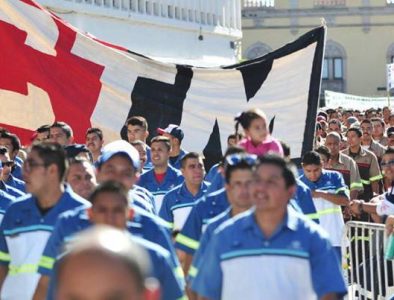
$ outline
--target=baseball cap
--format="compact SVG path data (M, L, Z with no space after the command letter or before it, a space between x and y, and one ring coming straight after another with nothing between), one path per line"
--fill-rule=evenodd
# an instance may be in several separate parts
M138 169L140 166L139 154L137 150L130 144L127 142L123 140L118 140L107 144L104 148L103 146L102 152L98 160L97 165L100 166L106 162L114 156L120 154L122 154L128 158L131 162L135 169Z
M173 124L169 124L165 129L159 128L157 129L157 133L161 135L166 133L171 135L176 138L180 141L184 138L184 134L182 129L177 125Z

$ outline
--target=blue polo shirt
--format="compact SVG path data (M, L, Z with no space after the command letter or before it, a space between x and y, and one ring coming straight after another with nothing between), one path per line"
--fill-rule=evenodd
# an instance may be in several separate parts
M1 190L0 191L0 224L2 220L6 211L11 204L16 201L16 198L8 194Z
M160 283L165 285L163 288L164 294L162 299L175 299L182 297L183 293L183 277L179 272L180 267L168 234L165 230L159 227L155 220L141 213L140 208L134 208L137 210L134 215L133 221L127 222L127 230L136 238L140 237L147 241L147 243L157 245L157 248L165 252L166 262L152 261L153 269L153 273L157 275ZM89 219L87 209L83 208L79 208L66 212L60 216L52 233L46 245L40 261L38 272L43 275L51 277L51 281L49 291L51 291L48 299L53 299L53 289L56 283L52 281L52 274L56 260L62 256L63 248L64 244L71 240L77 233L94 225ZM155 264L160 262L160 266ZM175 298L170 297L177 295Z
M14 161L15 163L12 171L12 175L17 178L21 180L23 180L22 171L23 160L21 158L17 157L16 156Z
M15 177L11 174L10 174L6 182L5 182L7 185L19 190L20 191L26 194L25 183L24 181L19 179Z
M193 280L191 288L200 295L212 299L261 299L262 295L267 299L313 299L320 298L329 293L336 293L342 296L348 292L334 251L325 232L316 224L288 207L286 217L270 238L265 237L255 219L254 210L249 211L223 223L214 233L204 255L204 266L200 268L195 279Z
M304 183L301 180L297 179L296 182L297 186L296 193L294 197L294 199L300 208L303 214L307 215L306 216L314 221L319 224L319 216L317 215L310 188Z
M212 179L211 183L207 190L207 194L209 194L219 190L223 188L224 188L225 184L225 180L221 173L217 173Z
M341 247L342 239L342 233L344 226L344 222L341 208L340 206L322 198L313 198L314 204L319 218L320 224L329 234L331 242L335 247ZM320 178L315 182L310 181L304 174L299 179L306 184L311 190L325 192L333 194L337 194L345 196L349 199L349 190L341 173L337 171L325 170L323 169Z
M129 192L129 197L135 205L140 207L148 212L156 215L157 213L155 207L154 198L152 194L144 188L140 187L141 186L134 185L132 189Z
M7 209L0 227L0 264L8 266L9 270L1 292L1 299L31 299L35 290L39 277L38 271L39 262L48 239L60 214L71 209L82 206L89 206L90 203L76 194L67 186L64 192L54 207L53 207L43 216L37 205L37 199L33 196L29 194L15 202Z
M198 247L201 236L209 220L226 210L229 206L226 192L224 188L220 190L205 196L196 202L183 228L176 238L175 247L193 256Z
M27 194L7 184L3 181L0 181L0 190L1 190L12 196L15 196L13 197L18 198L26 195Z
M186 220L189 215L191 210L194 205L195 201L202 197L206 191L208 186L207 182L202 182L199 191L194 197L187 188L187 187L185 182L180 185L169 191L164 197L162 206L159 215L162 219L169 223L173 230L181 230Z
M167 192L182 183L184 179L180 172L176 169L169 165L168 166L167 170L163 181L160 183L156 180L155 176L154 169L152 169L141 175L141 176L138 182L138 185L145 188L153 194L155 201L155 205L156 211L160 211L160 210L164 196Z
M205 177L205 180L211 183L212 183L213 178L215 177L218 172L219 174L219 168L220 164L218 163L214 165L213 165L208 172Z
M180 151L179 155L176 158L176 159L170 157L169 160L170 165L175 168L175 169L180 170L181 166L181 160L185 154L189 153L181 148Z

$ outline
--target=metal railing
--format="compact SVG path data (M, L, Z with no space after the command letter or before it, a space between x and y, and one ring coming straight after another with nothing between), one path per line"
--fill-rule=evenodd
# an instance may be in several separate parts
M243 0L243 6L244 8L255 7L267 8L271 8L275 7L275 0Z
M165 20L170 20L174 21L192 23L204 26L221 27L236 30L241 30L241 0L181 0L183 1L175 0L40 0L41 3L50 6L62 8L62 6L69 9L72 2L77 7L83 7L85 13L89 13L89 8L96 13L98 8L106 10L110 10L112 14L115 11L127 12L130 17L134 15L145 16Z
M384 255L384 249L386 244L386 240L383 224L349 221L346 225L342 247L342 255L344 263L345 275L348 279L349 291L349 299L385 299L394 294L393 269L393 265L392 261L385 260Z

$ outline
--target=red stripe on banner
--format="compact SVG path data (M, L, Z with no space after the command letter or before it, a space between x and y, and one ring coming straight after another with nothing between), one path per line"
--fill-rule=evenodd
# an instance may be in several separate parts
M8 47L2 47L0 58L0 66L2 73L8 76L0 76L0 89L14 92L24 95L28 95L27 82L43 90L48 94L56 120L68 123L74 129L76 142L83 142L86 129L91 126L90 119L98 99L101 88L100 78L104 69L102 66L72 54L71 50L76 40L76 32L56 18L52 17L59 31L59 36L55 46L56 56L48 55L25 44L27 33L11 24L0 21L0 43ZM14 128L13 132L20 136L23 144L29 143L32 129ZM27 4L37 7L33 2L24 0ZM41 111L37 111L37 117L39 118ZM4 127L13 128L8 125Z

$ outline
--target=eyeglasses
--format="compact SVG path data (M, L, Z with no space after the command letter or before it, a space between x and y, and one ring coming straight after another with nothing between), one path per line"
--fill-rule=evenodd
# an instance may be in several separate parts
M225 160L225 167L228 166L236 166L240 164L246 164L250 166L254 166L256 162L257 158L257 155L251 154L234 154L227 156Z
M29 172L33 169L39 167L47 167L47 164L43 163L39 163L32 160L27 159L23 164L23 170L27 172Z
M387 167L394 164L394 160L389 160L391 161L384 162L382 161L380 165L381 167L382 168Z

